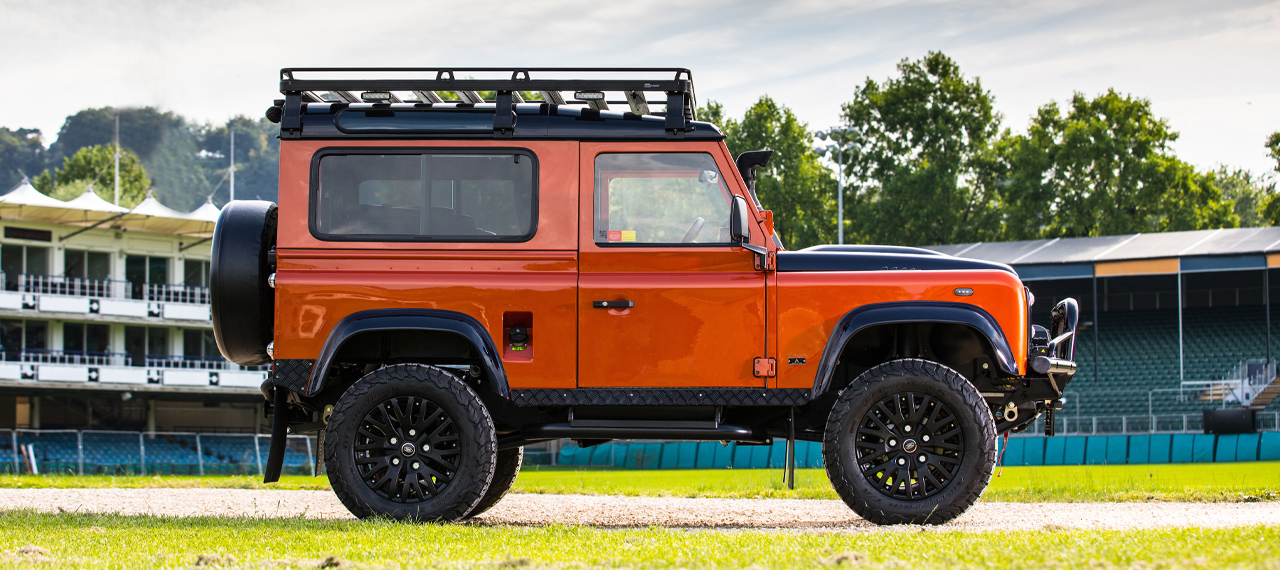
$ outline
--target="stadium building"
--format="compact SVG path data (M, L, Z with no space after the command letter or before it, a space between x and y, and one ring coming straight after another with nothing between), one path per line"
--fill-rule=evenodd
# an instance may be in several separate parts
M251 436L195 443L193 432L216 434L253 434L261 430L263 400L258 386L266 379L266 367L248 369L228 362L219 353L212 336L208 286L210 239L219 210L210 202L189 213L174 211L150 196L130 210L116 206L90 192L66 202L44 195L25 181L0 198L0 269L4 286L0 294L0 428L13 428L0 435L0 465L11 457L19 469L33 459L48 469L83 468L85 452L106 470L143 461L142 443L150 443L151 460L191 461L198 469L203 461L220 462L208 453L232 441L237 459L256 443ZM140 441L139 434L176 433L180 436Z
M1048 323L1050 310L1061 298L1074 297L1081 303L1081 326L1077 333L1076 360L1081 367L1066 391L1067 405L1057 419L1058 433L1141 433L1202 430L1203 410L1217 408L1253 408L1259 429L1276 429L1276 412L1280 410L1280 384L1276 379L1275 357L1280 343L1280 226L992 243L956 244L929 248L952 255L1001 262L1013 266L1037 298L1032 315L1033 323Z
M0 452L0 472L159 473L259 473L268 448L260 385L267 377L266 367L244 368L222 359L212 338L208 286L210 239L219 210L210 202L189 213L174 211L150 196L132 209L119 208L90 192L66 202L46 196L25 182L0 197ZM1013 266L1037 298L1032 314L1035 324L1048 324L1050 309L1065 296L1078 299L1082 313L1075 354L1080 369L1066 391L1066 405L1054 424L1058 434L1079 435L1081 459L1086 439L1110 461L1117 438L1173 433L1172 459L1179 440L1203 431L1204 410L1231 408L1253 409L1255 429L1276 431L1280 412L1280 390L1275 363L1280 340L1280 278L1280 227L1270 227L936 246L930 248L951 255L1002 262ZM527 449L526 462L625 467L779 467L781 447L684 443L617 442L589 448L554 443ZM315 440L291 435L285 471L314 474ZM1252 438L1255 460L1280 449L1280 432ZM802 442L801 467L821 465L817 444ZM1121 462L1134 460L1136 444L1128 445ZM1044 431L1039 423L1027 435Z

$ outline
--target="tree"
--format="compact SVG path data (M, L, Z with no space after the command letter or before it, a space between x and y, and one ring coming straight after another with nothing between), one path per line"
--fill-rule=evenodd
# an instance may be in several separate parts
M7 192L18 184L24 177L37 175L45 167L45 150L40 139L40 131L36 129L23 129L11 130L0 126L0 193Z
M236 199L259 199L273 201L277 200L278 189L279 155L278 127L264 118L255 120L242 116L238 116L229 120L225 126L206 129L202 134L201 148L205 157L205 167L210 173L215 188L210 188L216 203L220 204L227 202L229 185L226 179L227 157L230 151L230 133L235 132Z
M1009 182L1001 186L1001 202L1009 206L1005 221L1005 238L1100 236L1139 232L1174 231L1238 226L1239 220L1212 175L1201 174L1172 155L1169 146L1178 137L1165 120L1154 116L1148 100L1121 95L1112 90L1092 99L1076 92L1064 112L1053 102L1040 108L1030 124L1027 134L1008 143Z
M977 79L965 79L956 63L942 53L932 52L918 61L904 60L897 65L899 76L878 83L870 78L855 91L853 100L842 105L844 121L859 132L854 141L861 146L850 152L846 169L854 193L845 199L846 219L852 228L850 234L868 242L892 244L923 245L992 239L998 236L1000 227L994 186L999 180L999 162L993 148L999 134L1000 115L993 110L993 99Z
M1244 169L1232 169L1222 166L1211 174L1215 183L1222 191L1223 199L1233 205L1233 212L1239 219L1239 227L1255 227L1270 225L1264 213L1264 209L1273 197L1275 190L1275 182L1266 183L1263 179Z
M64 159L62 167L55 170L52 174L47 170L33 180L33 184L38 190L64 199L73 198L84 190L82 184L91 184L98 195L109 202L114 200L114 147L109 144L82 148L73 155ZM130 208L143 200L150 185L150 180L138 156L127 149L122 149L120 161L120 206ZM58 186L54 187L55 178Z
M821 164L813 147L813 136L791 110L764 95L747 110L741 121L725 118L722 106L714 101L698 111L699 119L717 124L726 135L726 144L733 155L752 150L775 150L768 165L757 172L757 193L762 205L774 213L775 228L786 247L796 249L834 241L834 195L835 183L832 172Z
M1266 145L1269 151L1269 156L1273 158L1276 162L1275 172L1280 173L1280 130L1269 135Z

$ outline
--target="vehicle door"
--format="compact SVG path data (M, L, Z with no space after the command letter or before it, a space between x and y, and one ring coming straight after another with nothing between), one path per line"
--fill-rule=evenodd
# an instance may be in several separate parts
M579 387L765 387L765 379L755 376L754 358L766 356L766 274L756 269L756 256L730 240L729 223L733 195L746 196L726 154L717 143L679 143L677 152L667 143L582 143L578 314L579 318ZM764 236L753 226L751 240L764 246Z

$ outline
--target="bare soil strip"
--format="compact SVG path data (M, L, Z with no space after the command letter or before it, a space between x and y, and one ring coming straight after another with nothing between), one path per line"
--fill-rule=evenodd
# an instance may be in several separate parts
M917 528L921 527L878 527L856 516L842 502L824 500L679 498L513 494L476 520L475 524L537 526L557 524L620 528L653 526L716 529L765 529L852 532ZM331 492L219 489L152 489L0 489L0 510L33 509L41 512L171 516L176 517L214 516L271 518L292 517L348 519L352 517ZM1252 525L1280 525L1280 502L1240 503L1018 503L981 502L955 521L932 529L943 530L994 531L1052 529L1135 529L1165 527L1226 527Z

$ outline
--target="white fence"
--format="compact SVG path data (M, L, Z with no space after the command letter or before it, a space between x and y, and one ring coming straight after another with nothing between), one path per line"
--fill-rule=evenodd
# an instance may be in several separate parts
M270 436L265 434L113 431L107 430L66 430L0 429L0 472L24 474L174 474L195 475L218 474L263 474L270 444ZM291 434L288 438L284 464L284 473L315 475L315 443L312 437Z

